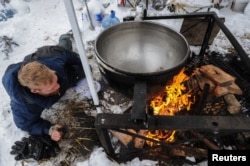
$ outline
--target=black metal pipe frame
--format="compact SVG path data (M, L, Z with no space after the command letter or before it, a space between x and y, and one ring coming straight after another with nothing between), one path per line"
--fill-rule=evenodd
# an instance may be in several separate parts
M133 129L137 130L141 129L154 130L192 130L205 132L223 132L227 133L244 132L250 132L250 121L249 117L231 116L178 116L153 116L147 115L147 122L143 123L136 123L131 119L131 115L127 114L108 114L102 113L104 114L98 114L96 118L95 126L100 139L102 145L106 153L111 156L115 158L115 155L109 135L109 130L116 129ZM143 136L137 136L141 138Z
M110 139L109 132L110 129L133 129L137 130L141 129L154 130L195 130L199 131L220 132L237 132L250 131L250 120L248 117L234 116L154 116L147 114L145 109L145 114L141 116L143 116L144 121L135 121L135 120L131 114L112 114L102 113L97 115L95 123L96 130L99 137L102 145L106 153L116 159L114 150ZM224 33L234 47L238 53L243 62L245 62L246 66L250 71L250 60L248 56L241 46L230 31L228 29L221 21L218 17L216 13L212 12L206 13L201 12L182 15L156 16L158 17L147 17L145 11L143 20L171 19L188 18L209 18L209 23L207 29L200 52L200 56L203 56L208 45L209 38L210 38L213 27L214 22L218 23L217 24ZM136 117L138 116L135 112Z

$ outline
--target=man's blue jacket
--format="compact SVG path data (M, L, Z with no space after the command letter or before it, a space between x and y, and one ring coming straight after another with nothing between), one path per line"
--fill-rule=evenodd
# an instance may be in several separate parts
M56 53L52 56L38 60L37 61L45 65L51 69L55 71L58 78L58 82L60 85L59 94L57 95L46 97L31 93L27 87L23 87L19 82L17 76L19 70L23 62L12 64L7 68L5 73L2 79L2 83L11 99L11 103L10 103L13 115L14 121L17 127L25 131L27 131L32 135L39 135L48 134L49 129L52 125L50 122L40 117L43 110L50 107L59 100L60 97L65 93L68 88L75 86L78 80L84 77L84 74L81 62L79 57L76 53L62 49L61 53Z

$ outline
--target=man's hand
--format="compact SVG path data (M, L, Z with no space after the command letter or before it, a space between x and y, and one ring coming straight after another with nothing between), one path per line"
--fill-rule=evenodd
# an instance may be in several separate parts
M62 130L59 130L63 127L61 125L57 124L53 126L52 126L49 133L50 136L53 141L57 141L61 140L62 137L64 133L63 134Z

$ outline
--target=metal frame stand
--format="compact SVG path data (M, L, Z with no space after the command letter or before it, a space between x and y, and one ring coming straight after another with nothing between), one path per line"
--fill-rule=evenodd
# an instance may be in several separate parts
M110 114L102 113L97 115L95 123L95 126L100 139L102 145L106 153L115 159L116 157L110 138L109 133L109 129L115 130L121 132L131 135L135 137L142 137L142 136L127 132L120 129L133 129L137 130L141 129L156 130L162 129L163 130L197 130L201 131L222 132L249 131L250 131L250 119L246 117L226 116L155 116L148 114L145 109L145 114L141 115L137 115L136 113L128 114ZM186 18L208 18L209 22L199 55L203 57L206 50L208 46L208 42L212 32L214 23L216 23L224 33L234 47L238 53L240 57L245 63L248 69L250 70L250 60L248 56L241 46L238 42L233 35L217 16L217 14L213 12L205 13L196 13L181 15L158 16L156 17L147 17L147 12L145 9L143 20L175 19ZM136 122L134 115L140 120ZM143 137L146 140L150 138ZM161 144L163 142L157 142Z

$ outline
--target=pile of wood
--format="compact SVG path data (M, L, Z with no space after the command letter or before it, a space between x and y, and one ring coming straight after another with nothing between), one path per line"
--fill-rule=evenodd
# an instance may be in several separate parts
M204 65L199 68L195 71L193 75L188 82L189 86L190 87L195 89L197 86L202 90L204 90L205 85L209 85L209 93L215 97L223 97L227 105L227 109L230 113L231 114L235 114L239 113L241 108L241 104L239 102L236 98L235 95L242 95L242 91L239 86L235 83L235 77L227 73L221 69L213 65Z
M156 150L154 154L150 154L150 150L147 155L155 156L153 155L161 155L161 156L166 153L171 156L188 157L186 156L201 158L206 158L207 156L207 151L204 149L196 147L189 147L182 144L178 144L166 147L158 146L155 144L150 147L157 147L155 148L151 148ZM147 136L148 130L140 130L136 132L135 130L131 129L123 129L123 130L128 132L134 134L134 136L112 130L109 131L126 147L129 148L141 149L143 148L145 143L146 143L146 141L149 146L151 141L149 141L142 138ZM204 138L203 140L206 145L210 148L214 150L218 150L219 148L207 139ZM148 152L146 151L151 149L148 149L143 151L147 153ZM140 138L136 136L141 136L141 138ZM197 136L201 137L200 135Z
M127 148L130 143L134 144L132 146L138 149L144 148L143 147L146 140L138 137L134 137L130 135L119 132L112 130L109 131L115 136L115 137L119 139L119 141L123 143ZM147 135L148 131L149 130L139 130L137 133L135 130L131 129L127 129L125 130L131 133L145 137Z

